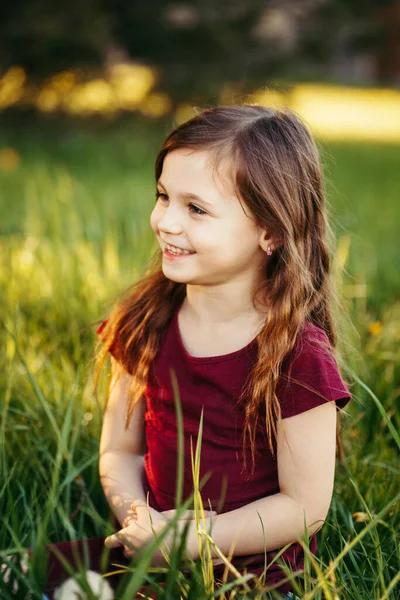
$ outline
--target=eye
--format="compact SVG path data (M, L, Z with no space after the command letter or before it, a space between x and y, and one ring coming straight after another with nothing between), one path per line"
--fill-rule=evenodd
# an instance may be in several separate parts
M207 214L206 212L195 205L191 203L190 202L189 207L190 211L197 215L201 216ZM159 198L162 199L168 199L167 195L158 191L155 192L156 202Z
M164 197L166 198L168 197L164 194L160 192L156 191L155 194L156 202L160 197Z
M189 204L189 208L195 212L195 214L200 215L206 215L207 213L198 207L193 204Z

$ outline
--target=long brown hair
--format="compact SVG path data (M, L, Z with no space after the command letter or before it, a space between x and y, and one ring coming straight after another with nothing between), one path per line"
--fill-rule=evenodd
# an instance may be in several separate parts
M278 110L256 105L210 107L177 127L169 134L156 158L155 177L158 182L166 154L178 149L210 150L215 168L227 156L231 161L238 198L244 201L260 226L273 233L280 242L265 265L263 286L256 295L261 294L268 309L264 326L257 336L258 358L248 377L238 402L244 409L243 451L249 435L254 467L255 434L261 407L264 411L268 444L273 457L276 449L277 422L281 414L276 388L283 361L294 348L305 321L311 322L324 330L333 349L336 345L336 332L332 317L332 293L330 271L330 252L334 239L328 223L320 155L313 138L299 117L290 110ZM102 336L104 344L98 351L97 380L108 351L113 347L114 355L126 370L134 375L126 419L127 428L135 406L144 393L150 366L160 348L161 339L175 311L185 297L187 285L168 280L161 269L162 252L157 250L144 277L129 289L127 296L114 306ZM337 438L339 451L342 452L338 419Z

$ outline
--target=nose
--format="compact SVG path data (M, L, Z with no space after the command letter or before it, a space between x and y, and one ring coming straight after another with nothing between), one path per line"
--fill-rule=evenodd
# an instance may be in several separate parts
M176 234L182 233L182 227L179 216L172 208L170 204L169 207L165 209L162 215L158 221L158 227L160 231Z

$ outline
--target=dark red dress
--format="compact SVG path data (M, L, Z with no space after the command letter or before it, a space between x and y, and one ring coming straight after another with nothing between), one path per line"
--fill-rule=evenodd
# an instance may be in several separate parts
M201 412L203 408L203 434L202 438L200 478L207 473L211 474L201 491L204 506L207 510L210 504L219 514L234 510L259 499L279 492L277 464L269 450L261 419L256 432L255 470L252 477L250 447L247 448L247 470L243 469L242 446L240 436L244 421L244 412L235 405L250 368L257 359L257 345L255 340L236 352L214 357L191 357L183 345L178 324L177 309L165 333L161 348L152 366L145 395L147 408L145 415L146 446L143 481L144 491L149 493L150 506L161 511L175 508L175 493L177 462L177 430L174 399L170 373L171 368L175 370L179 388L183 415L185 452L183 500L190 495L193 489L190 450L190 437L196 445ZM287 374L300 383L288 382L283 375L278 382L277 391L283 418L291 417L329 401L336 401L338 409L342 409L352 398L340 375L335 359L330 352L322 350L315 340L329 342L323 330L307 322L304 327L294 350L282 365L282 374ZM246 566L249 573L261 574L264 568L264 553L251 556L237 556L232 562L241 572ZM300 544L294 542L281 556L293 571L304 567L304 554ZM270 586L286 576L277 564L273 563L266 572L265 583ZM291 585L287 583L278 588L283 594L292 590ZM316 534L310 540L311 552L316 553ZM272 561L278 550L267 553L267 565ZM216 578L221 576L223 567L215 567ZM222 490L226 484L225 497L220 504ZM305 389L301 383L314 390ZM102 325L97 331L101 335Z

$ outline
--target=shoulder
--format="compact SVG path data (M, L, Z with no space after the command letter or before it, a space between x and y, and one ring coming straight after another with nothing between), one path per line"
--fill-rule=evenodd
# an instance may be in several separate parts
M351 395L342 377L328 337L324 330L309 322L305 322L294 348L282 364L281 375L277 389L277 395L281 406L282 418L294 415L319 405L327 401L336 401L338 408L342 408L351 400Z
M326 350L333 351L327 335L323 329L316 325L306 320L304 324L303 324L299 338L299 342L307 348L316 350L319 345L326 346Z
M337 365L334 355L334 351L331 345L328 337L325 331L319 327L307 321L303 325L295 345L293 349L285 359L284 364L287 371L297 370L297 368L308 361L313 361L317 360Z

